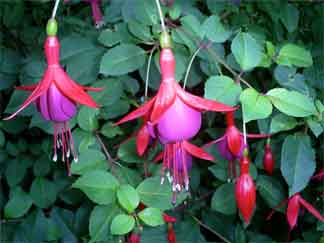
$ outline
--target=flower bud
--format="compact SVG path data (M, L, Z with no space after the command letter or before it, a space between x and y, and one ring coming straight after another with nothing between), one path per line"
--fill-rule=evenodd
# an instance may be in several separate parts
M265 151L263 160L263 164L264 168L269 175L272 175L274 169L275 163L273 155L270 144L268 141L265 146Z

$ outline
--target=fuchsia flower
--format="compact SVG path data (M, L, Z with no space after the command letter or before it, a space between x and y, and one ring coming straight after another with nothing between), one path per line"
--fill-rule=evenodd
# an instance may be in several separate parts
M272 175L275 164L274 157L271 149L270 140L268 139L265 146L265 151L263 160L263 164L264 168L269 175Z
M277 206L273 209L275 209L282 207L288 200L288 205L286 213L287 222L288 222L290 228L290 232L297 224L298 217L301 207L301 206L305 207L310 213L322 222L324 222L324 218L312 205L302 198L300 194L296 193L288 199L287 199L283 201ZM268 221L271 218L275 211L273 210L272 211L267 218Z
M249 173L249 167L250 161L248 157L248 152L246 148L242 157L241 156L240 165L240 176L236 182L235 189L235 196L237 204L238 207L243 217L245 222L248 223L250 220L253 214L254 209L256 204L256 189L255 184L252 178Z
M134 232L132 232L129 237L129 243L140 243L141 240L141 236L138 234Z
M233 111L231 112L227 112L226 115L226 119L227 127L224 135L220 138L216 140L212 141L205 145L206 147L210 147L214 144L216 144L218 150L221 156L225 158L225 159L229 161L233 161L241 158L244 147L244 138L243 133L241 133L235 125L234 117L234 113ZM268 138L272 135L268 134L247 134L248 139L249 138Z
M96 28L99 28L104 24L103 19L102 13L100 8L101 0L82 0L85 2L89 3L91 7L92 10L92 14L93 20L95 24ZM64 0L65 4L66 3L70 0Z
M68 76L59 63L59 56L60 44L58 39L56 36L57 25L55 20L50 20L48 26L55 25L54 31L47 31L48 36L47 36L44 47L47 64L47 68L42 78L37 85L25 86L16 87L21 90L32 91L30 95L19 108L17 111L5 119L6 120L12 119L20 112L35 101L37 109L45 120L53 122L54 128L54 155L53 160L57 161L57 149L62 149L62 160L69 158L71 151L75 161L77 161L77 157L70 128L69 129L68 121L76 115L77 109L77 104L81 104L93 108L98 108L96 102L84 91L99 91L102 89L96 88L85 87L76 83Z
M163 37L169 38L168 33L162 33L161 39L162 49L160 57L160 66L162 78L160 86L157 95L140 107L126 116L116 123L116 125L141 117L145 119L145 125L151 135L158 138L164 146L162 173L162 177L161 181L163 184L165 170L168 170L167 176L171 171L172 189L175 194L184 188L189 189L189 184L187 154L207 160L213 160L213 157L208 154L203 150L187 142L190 139L197 134L201 126L201 112L209 110L211 111L228 112L237 109L218 102L204 99L190 94L182 89L176 81L174 77L175 65L175 58L168 42ZM138 146L146 147L147 141L147 132L145 132L146 136L142 146L141 142L140 138ZM172 201L175 203L175 195Z

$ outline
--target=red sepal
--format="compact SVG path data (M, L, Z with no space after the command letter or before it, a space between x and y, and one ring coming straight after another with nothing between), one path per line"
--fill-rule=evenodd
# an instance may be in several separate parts
M176 222L176 218L168 215L164 213L163 216L164 221L167 223L172 223Z
M214 159L214 157L208 153L203 150L203 149L196 146L186 141L183 141L183 148L190 154L195 157L200 158L206 160L213 161Z
M8 117L4 118L4 120L9 120L16 116L16 115L24 109L30 104L33 102L44 93L47 91L51 83L51 80L46 78L39 82L35 89L34 90L30 95L24 102L17 111L12 114ZM46 70L46 72L50 72L50 70ZM51 77L51 73L47 74ZM44 77L48 76L46 74L45 73Z
M152 99L141 106L127 115L113 125L119 125L123 123L128 121L133 120L140 117L145 115L145 114L149 112L153 105L155 101L156 97L153 97Z
M156 96L156 98L152 112L150 116L150 121L154 126L158 121L159 119L164 113L174 102L176 98L176 94L173 83L171 83L161 82L159 90Z
M37 84L32 84L34 85L24 86L19 86L15 87L15 89L20 90L29 91L33 91L35 88L36 90Z
M298 194L296 194L290 198L288 202L288 205L286 213L287 220L291 230L296 226L299 212L300 206L299 202L300 198L300 195Z
M222 103L211 100L204 99L200 97L196 96L184 91L180 86L180 85L176 83L175 86L177 94L181 99L182 101L191 107L200 111L209 111L224 112L228 112L233 111L237 109L237 107L234 107L228 106Z
M243 138L239 130L234 126L228 126L226 130L226 134L227 144L230 151L233 155L237 156L240 154L242 146L243 146Z
M136 137L136 142L137 152L139 156L142 156L145 152L148 146L150 139L150 135L147 127L146 124L144 124L139 131Z
M322 222L324 222L324 217L309 203L301 197L300 196L299 201L313 216L314 216Z
M164 152L160 152L153 160L154 163L158 163L157 162L162 160L164 155Z
M270 138L271 136L271 134L247 134L247 137L250 138ZM243 134L242 135L243 137Z
M59 90L67 97L77 103L93 108L97 108L99 107L90 95L85 92L82 87L69 78L67 74L60 68L59 68L55 70L53 80Z

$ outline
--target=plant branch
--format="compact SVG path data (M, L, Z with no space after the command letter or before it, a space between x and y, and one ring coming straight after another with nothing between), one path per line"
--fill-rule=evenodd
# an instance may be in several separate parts
M212 229L207 225L205 224L196 217L190 213L188 214L202 227L206 229L212 233L214 234L225 242L227 243L231 243L231 241L226 238L218 232Z
M55 4L53 9L51 18L54 19L55 19L59 4L60 0L55 0Z
M160 3L160 0L156 0L156 4L158 11L160 19L162 32L165 32L166 30L164 19L163 14Z
M97 132L95 132L95 135L99 144L103 151L107 159L107 160L109 163L112 173L113 173L114 169L114 164L118 165L118 166L122 167L123 166L114 159L112 157L106 147L101 138L99 133Z
M203 46L200 45L198 49L197 47L197 49L192 56L188 65L185 76L183 85L183 89L185 89L187 82L187 81L191 67L195 58L198 54L200 50L201 50Z

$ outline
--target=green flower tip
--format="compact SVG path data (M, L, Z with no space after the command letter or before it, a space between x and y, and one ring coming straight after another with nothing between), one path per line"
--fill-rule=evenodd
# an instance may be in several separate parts
M163 31L160 36L160 44L161 48L170 48L172 47L172 43L171 38L167 31Z
M48 36L55 36L57 34L58 26L57 21L54 19L52 18L48 20L46 28L46 32Z
M243 152L243 156L246 157L250 156L249 155L248 149L246 147Z

